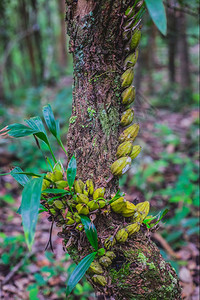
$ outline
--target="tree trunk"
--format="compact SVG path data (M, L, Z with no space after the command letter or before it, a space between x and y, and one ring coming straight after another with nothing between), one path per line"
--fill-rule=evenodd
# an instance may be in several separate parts
M77 178L83 180L92 179L95 183L95 188L106 187L106 197L118 190L118 179L111 176L110 169L111 164L116 160L116 152L120 130L120 115L125 110L121 103L121 83L120 78L124 70L124 60L128 53L124 50L125 44L122 38L123 30L123 16L129 4L133 5L133 1L109 0L94 1L79 0L77 1L67 1L67 26L70 37L70 50L73 54L74 64L74 84L72 116L70 120L70 126L67 138L67 147L70 158L74 152L77 162ZM107 283L104 287L93 281L88 273L87 277L94 287L95 291L110 299L180 299L180 289L177 277L171 266L164 261L154 243L150 240L149 235L143 224L139 232L122 244L116 243L112 248L116 256L109 268L104 268L104 273ZM112 212L102 210L99 214L89 214L97 229L99 248L104 247L105 239L116 234L118 229L127 224L125 218ZM92 251L84 232L78 233L74 230L63 229L61 235L64 239L64 244L72 258L77 263L84 257Z
M47 21L46 21L48 29L46 33L46 34L48 41L48 46L46 50L45 56L44 77L45 80L50 80L51 74L51 72L50 67L53 59L54 53L54 49L55 37L53 29L53 24L52 19L50 6L50 2L49 1L45 1L44 4L44 8L46 16Z
M58 58L59 64L61 68L62 69L66 68L67 64L67 56L66 45L67 41L66 38L66 34L65 17L64 19L65 13L65 0L59 0L58 2L58 6L60 21L60 30L58 48Z
M170 8L168 8L168 64L169 80L172 84L176 82L176 68L175 61L176 63L177 45L178 36L177 27L177 19L176 12L174 9Z
M150 49L152 50L150 51L146 50L146 59L147 63L146 70L148 74L148 91L150 95L152 95L154 94L153 75L153 67L155 67L156 58L156 36L157 30L153 22L152 21L150 26L149 24L148 33L147 31L148 38L148 42L147 42L149 50Z
M44 61L42 51L42 39L40 31L40 28L38 22L38 9L37 4L38 6L37 0L31 0L31 4L33 11L32 21L34 24L34 26L37 26L37 30L34 31L34 36L36 48L38 58L37 62L38 61L39 68L37 69L41 70L39 72L40 77L38 81L39 82L41 83L43 79L44 75Z
M29 57L30 62L32 70L32 84L35 85L37 84L37 80L36 65L34 51L34 49L31 36L29 35L28 34L25 38L26 42L27 50ZM21 17L21 23L23 31L24 31L28 30L29 26L29 14L27 10L27 6L25 0L20 0L19 5L19 10Z
M179 37L178 44L179 65L179 71L180 91L180 95L183 102L185 99L185 103L187 103L189 98L190 95L191 97L191 80L189 64L189 48L187 40L186 31L186 17L185 13L179 11L178 22Z

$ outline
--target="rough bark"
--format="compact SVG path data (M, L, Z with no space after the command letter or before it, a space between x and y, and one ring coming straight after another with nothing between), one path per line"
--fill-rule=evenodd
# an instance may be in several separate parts
M120 77L123 72L123 64L125 56L124 43L122 38L123 22L123 15L130 2L133 6L133 1L109 0L93 1L80 0L76 1L67 1L67 26L70 37L70 50L73 54L74 64L74 83L72 115L67 140L67 145L69 157L74 153L77 160L78 169L77 177L82 180L93 179L96 188L106 186L106 196L118 189L118 180L110 178L110 166L116 158L116 151L118 144L119 130L119 118L123 109L121 105L121 88ZM107 279L108 285L103 287L93 282L89 274L87 276L97 292L102 294L109 299L180 299L180 290L177 277L170 265L163 260L157 248L152 242L146 229L143 225L140 232L123 244L115 244L112 250L118 255L110 267L104 270L104 275ZM117 229L127 224L128 220L113 213L101 211L101 214L92 215L98 234L99 248L103 247L105 239L109 236L115 234ZM63 230L60 236L64 238L64 244L72 257L77 263L92 250L84 232L78 233L74 230Z
M70 127L68 137L68 151L70 154L75 153L79 167L78 176L82 179L93 178L97 185L103 186L110 175L110 166L114 159L118 142L119 130L119 115L121 111L120 102L120 75L123 71L122 62L124 57L122 40L120 34L122 7L120 1L105 1L101 5L97 2L78 1L77 5L68 8L68 32L71 37L71 45L70 50L73 54L74 60L74 76L73 109ZM109 186L114 186L112 181ZM69 14L73 14L72 19Z

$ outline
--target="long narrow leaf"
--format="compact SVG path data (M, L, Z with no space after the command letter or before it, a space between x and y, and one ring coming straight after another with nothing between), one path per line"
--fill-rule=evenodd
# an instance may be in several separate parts
M58 141L59 139L61 142L60 135L60 127L59 120L56 120L56 129Z
M49 104L43 107L43 115L47 126L50 132L57 138L59 138L59 123L55 121L54 115L52 109L50 105Z
M143 222L147 227L147 228L151 228L153 227L160 222L163 217L168 213L169 209L166 209L162 212L160 212L155 216L149 219L148 220L148 216ZM157 221L153 223L151 223L152 221L156 219L157 217Z
M20 167L17 167L13 169L10 173L10 174L17 182L23 186L25 186L30 180L31 179L27 176L26 175ZM17 211L18 214L21 214L21 206L20 206Z
M51 172L53 172L53 167L54 163L52 159L48 157L46 157L46 160L50 168Z
M57 161L54 155L50 146L49 142L44 126L40 117L37 116L30 119L26 120L25 121L28 126L22 125L24 124L19 124L17 123L9 125L0 130L0 135L3 137L12 136L10 137L18 138L28 136L33 134L36 138L37 137L43 141L48 147L56 164Z
M166 35L167 29L167 22L165 8L162 0L145 0L145 5L146 3L147 8L152 19L156 26L160 31L163 35Z
M39 210L41 193L42 185L43 178L33 178L26 184L22 193L22 197L21 210L23 229L24 228L25 237L29 250L30 250L33 243L36 226L38 215Z
M77 168L76 159L74 155L73 155L69 163L67 170L67 181L70 188L73 186L76 175Z
M40 203L39 209L39 213L46 212L48 212L48 209L46 208L41 204Z
M121 197L120 190L118 190L114 197L108 202L110 204L115 201Z
M0 174L0 176L4 176L9 175L12 173L10 172L8 173L4 173Z
M57 161L54 155L50 145L46 131L41 119L39 116L37 116L24 121L32 128L32 129L36 131L34 134L35 134L35 136L42 140L48 147L52 155L54 162L56 163Z
M12 137L17 138L28 136L33 134L34 135L35 135L47 144L47 145L50 149L50 146L46 132L42 122L41 118L37 116L30 119L26 120L25 121L28 126L21 124L15 123L7 126L0 131L1 135L6 137L7 135Z
M88 239L92 247L97 251L98 249L98 241L97 232L96 228L89 218L87 216L81 215L80 218L81 216L81 221L84 227L85 232Z
M169 209L165 209L161 214L161 215L158 220L157 220L155 224L153 224L153 226L159 223L164 216L168 213ZM151 224L150 226L152 227Z
M31 172L25 172L21 171L17 172L16 170L15 174L18 175L25 175L37 177L44 177L45 175L46 174L41 174L43 175Z
M43 190L42 193L57 194L71 194L69 192L63 189L45 189L47 190Z
M37 132L42 132L46 135L47 135L46 132L45 128L40 117L38 116L36 116L29 119L26 119L25 121L29 127L36 131Z
M81 261L76 267L70 277L67 284L66 296L68 296L76 285L82 278L90 266L94 259L97 253L98 252L92 252L92 253L88 255L82 260Z
M55 119L51 106L49 104L44 107L43 108L43 115L47 126L50 132L54 135L57 140L58 144L59 144L67 156L67 153L63 144L60 137L60 128L59 121Z
M2 136L4 137L4 136L6 137L7 135L12 137L17 138L23 137L31 135L35 133L35 132L36 131L31 128L22 124L15 123L7 126L0 131Z
M24 121L28 124L28 126L32 128L35 132L34 134L44 142L46 143L49 148L49 143L46 131L41 119L39 116L38 116L31 118L27 120Z
M27 176L26 175L20 167L15 167L10 173L13 178L20 184L23 186L25 186L30 180L31 179Z

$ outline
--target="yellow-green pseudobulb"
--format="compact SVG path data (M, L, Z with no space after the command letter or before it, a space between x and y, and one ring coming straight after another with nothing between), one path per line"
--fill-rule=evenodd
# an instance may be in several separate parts
M126 126L130 125L132 122L134 118L134 111L131 107L130 109L126 110L122 115L120 123L120 125L125 127Z
M131 158L127 156L128 157L122 157L115 161L111 166L111 171L114 176L121 176L127 172L130 167L131 163Z

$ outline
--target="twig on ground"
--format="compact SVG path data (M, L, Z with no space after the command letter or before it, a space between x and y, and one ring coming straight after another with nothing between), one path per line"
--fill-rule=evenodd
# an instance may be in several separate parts
M156 233L155 233L151 235L153 236L152 237L158 241L170 256L176 258L176 259L180 259L180 255L174 251L168 243L160 234Z

